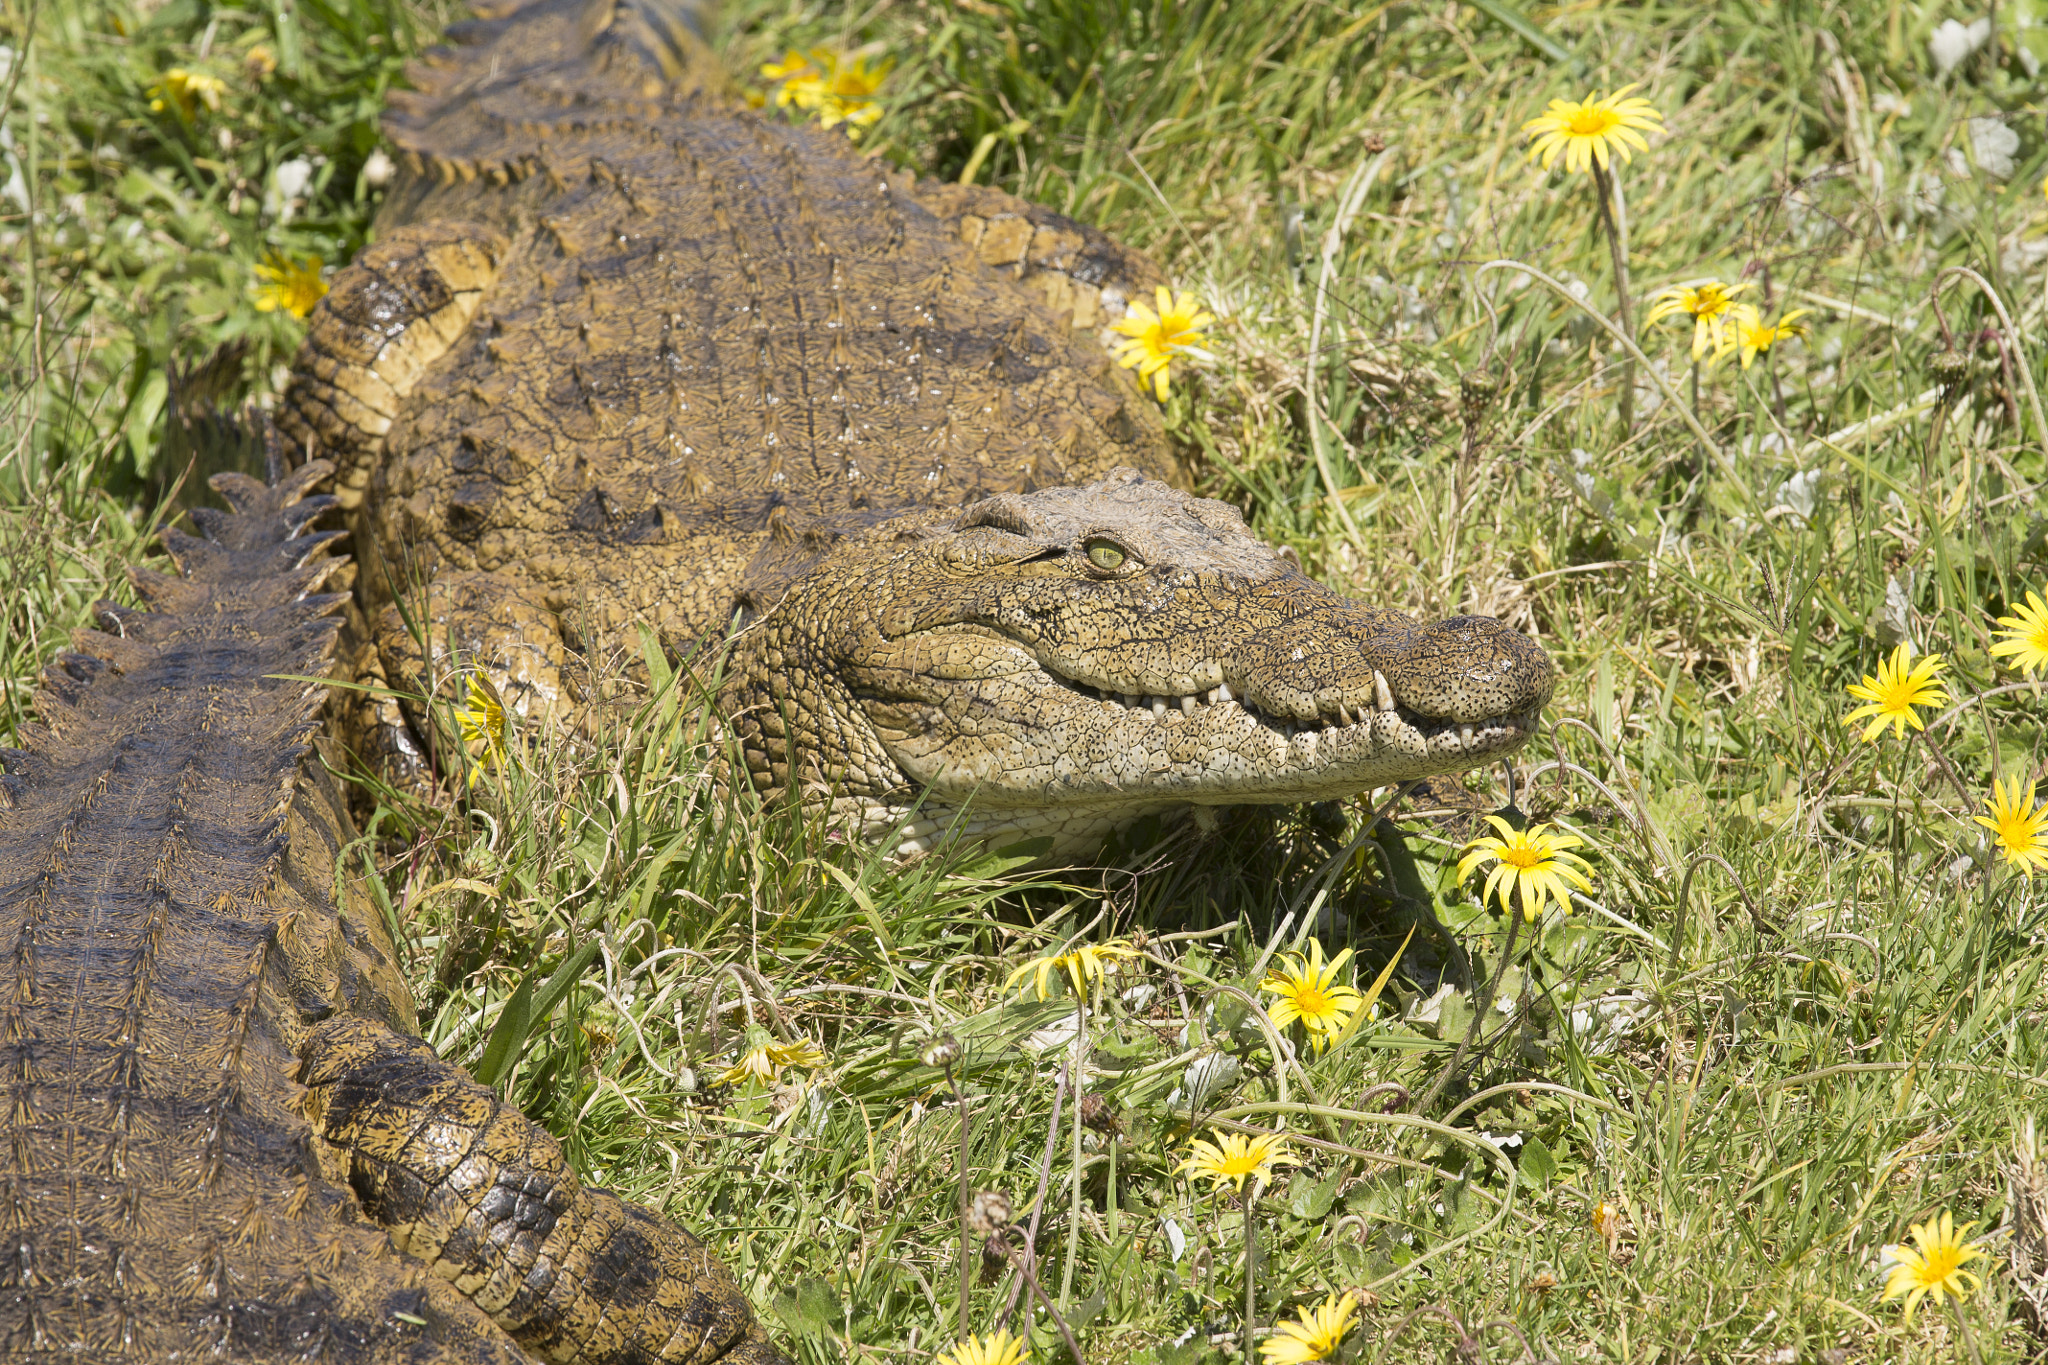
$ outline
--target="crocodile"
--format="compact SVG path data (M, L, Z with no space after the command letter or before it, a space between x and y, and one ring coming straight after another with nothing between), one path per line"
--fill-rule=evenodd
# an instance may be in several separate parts
M345 800L315 748L323 691L344 594L320 591L347 563L312 524L336 500L306 493L332 467L316 459L270 485L233 472L212 480L234 510L195 512L202 534L164 533L177 573L132 572L142 609L105 603L45 672L25 750L0 750L0 1082L7 1102L0 1112L0 1359L56 1361L216 1359L252 1362L711 1362L784 1365L730 1274L683 1228L577 1180L551 1136L416 1038L415 1012L384 921L336 862L351 832Z
M919 181L863 155L848 138L747 106L704 46L698 9L680 0L518 0L478 8L392 97L384 132L405 163L368 246L314 312L279 418L299 451L332 459L366 560L350 668L396 692L429 697L469 671L488 676L517 722L587 727L650 646L715 681L745 773L770 797L795 797L915 855L950 829L1081 858L1141 815L1212 815L1218 806L1319 800L1488 763L1527 742L1556 677L1541 648L1495 620L1470 615L1427 624L1337 595L1251 533L1234 507L1194 495L1153 400L1105 351L1103 329L1164 278L1151 262L1092 227L990 189ZM401 777L456 763L430 709L363 694L343 727L356 749Z
M717 677L743 770L767 793L815 803L916 853L949 824L1076 852L1141 815L1304 800L1477 765L1525 743L1555 678L1540 648L1484 617L1421 623L1319 586L1223 503L1194 496L1150 400L1102 351L1099 332L1159 271L1097 230L989 190L920 184L862 158L843 138L748 109L709 60L693 9L674 0L538 0L482 11L394 97L385 129L409 164L378 231L312 319L262 481L228 472L211 481L228 505L162 537L177 572L133 571L140 608L103 603L46 673L24 748L0 751L0 1264L0 1353L8 1359L783 1364L732 1275L684 1228L577 1179L551 1136L421 1042L389 929L340 859L354 832L320 735L328 674L432 688L450 668L485 675L522 717L578 725L604 713L606 661L647 668L645 640ZM344 709L343 732L401 772L432 757L433 721L369 688ZM332 508L349 516L354 565L315 523Z

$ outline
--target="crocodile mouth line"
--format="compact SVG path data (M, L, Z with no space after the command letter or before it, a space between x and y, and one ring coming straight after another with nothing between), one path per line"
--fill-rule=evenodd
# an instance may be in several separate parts
M1355 732L1362 735L1384 727L1385 718L1391 714L1401 726L1421 737L1432 752L1452 743L1465 752L1485 753L1533 734L1538 707L1468 722L1428 716L1396 701L1383 674L1375 670L1376 705L1373 709L1340 707L1336 717L1319 716L1311 722L1263 711L1247 699L1236 696L1226 682L1201 692L1178 695L1128 693L1106 689L1066 675L1038 659L1040 671L1068 691L1122 715L1169 727L1205 719L1221 721L1236 713L1288 743L1305 734L1327 739Z

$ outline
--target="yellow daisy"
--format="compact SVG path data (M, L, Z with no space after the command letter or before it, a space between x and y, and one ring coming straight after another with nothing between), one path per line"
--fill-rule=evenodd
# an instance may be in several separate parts
M2048 804L2035 808L2035 783L2029 781L2022 792L2019 776L2015 775L2004 782L1994 782L1993 794L1985 801L1990 814L1971 817L1975 822L1993 831L1993 843L2006 863L2020 868L2030 876L2037 870L2048 870Z
M2048 667L2048 607L2039 594L2029 591L2023 604L2013 607L2013 615L1997 618L1996 623L2004 637L1991 646L1990 653L1995 656L2011 656L2015 667L2028 674Z
M1334 1040L1361 1006L1363 997L1355 988L1338 982L1339 975L1353 955L1348 947L1325 965L1319 941L1311 939L1307 958L1289 952L1271 970L1258 989L1278 997L1268 1013L1274 1027L1284 1029L1298 1018L1307 1030L1312 1045L1318 1052Z
M798 1066L815 1069L826 1060L826 1054L813 1043L806 1039L794 1043L778 1044L757 1040L744 1052L735 1065L718 1076L719 1083L736 1084L753 1079L769 1083L778 1081L785 1067Z
M1584 842L1571 834L1548 834L1549 825L1537 824L1518 832L1502 817L1490 815L1485 818L1499 831L1498 837L1483 836L1469 843L1456 871L1461 881L1484 860L1496 861L1481 893L1481 902L1496 897L1504 910L1511 910L1515 893L1519 891L1525 921L1533 923L1541 914L1547 902L1554 901L1562 913L1571 913L1567 880L1586 890L1592 885L1580 868L1588 867L1584 859L1566 851Z
M497 766L504 761L506 754L505 742L506 714L501 698L490 680L481 673L471 673L467 680L467 706L456 708L455 715L465 747L481 744L482 749L477 762L471 765L469 785L473 788L487 766Z
M1881 661L1876 676L1865 675L1860 683L1847 685L1848 695L1868 703L1846 714L1843 722L1851 724L1865 717L1875 717L1860 737L1865 742L1873 742L1888 724L1900 738L1909 723L1915 730L1924 730L1924 723L1915 710L1916 706L1940 707L1949 704L1950 697L1935 679L1945 665L1942 656L1931 653L1909 667L1912 647L1901 643L1887 660Z
M1631 160L1631 150L1649 150L1640 132L1661 130L1662 116L1645 98L1623 98L1640 85L1633 82L1603 99L1596 94L1580 102L1552 99L1545 113L1524 123L1522 131L1535 139L1528 154L1532 161L1541 156L1543 169L1548 172L1562 151L1568 172L1581 172L1596 164L1603 172L1609 168L1611 155L1618 155L1624 164Z
M1300 1309L1297 1321L1278 1324L1273 1335L1259 1345L1260 1354L1268 1365L1300 1365L1325 1359L1334 1353L1344 1336L1354 1324L1357 1313L1357 1299L1352 1293L1330 1294L1320 1306Z
M1191 1141L1192 1155L1175 1168L1175 1174L1185 1171L1212 1179L1218 1186L1229 1184L1241 1192L1245 1181L1254 1177L1263 1182L1270 1182L1275 1165L1299 1165L1298 1160L1285 1152L1285 1137L1280 1134L1248 1135L1229 1133L1217 1128L1211 1130L1218 1141L1213 1143L1198 1138Z
M859 129L877 122L884 111L875 97L893 68L893 58L872 67L863 53L844 54L821 46L805 54L789 51L782 62L765 64L760 70L764 78L776 83L775 105L816 113L822 126L829 129L842 122L848 123L856 136Z
M1208 340L1200 329L1215 322L1214 315L1202 310L1196 295L1186 292L1175 293L1160 285L1156 291L1157 311L1136 299L1129 304L1124 318L1112 328L1127 339L1116 343L1116 357L1121 367L1137 368L1140 380L1151 379L1158 401L1165 402L1169 391L1169 368L1176 355L1205 359Z
M1100 944L1082 944L1063 954L1036 959L1013 971L1005 981L1004 991L1012 990L1024 976L1035 974L1037 999L1048 999L1047 980L1055 970L1064 971L1071 981L1076 999L1085 999L1089 983L1103 978L1117 969L1118 962L1139 958L1143 955L1126 940L1112 939Z
M1959 1302L1980 1286L1979 1276L1960 1268L1969 1261L1985 1254L1977 1244L1962 1239L1974 1224L1955 1225L1951 1214L1944 1211L1938 1219L1911 1226L1910 1235L1919 1249L1893 1244L1882 1248L1883 1262L1889 1269L1883 1300L1906 1296L1905 1321L1909 1323L1920 1299L1931 1295L1938 1304L1946 1292Z
M859 129L872 125L882 117L883 107L874 97L893 68L893 59L887 59L871 68L865 56L855 53L843 59L834 54L824 84L824 91L819 105L820 123L827 130L844 121L850 125L850 135L857 137Z
M219 112L223 95L227 88L224 81L213 76L179 67L169 69L157 83L150 88L152 112L175 111L182 120L189 121L195 117L201 104L210 112Z
M1749 281L1729 287L1716 280L1707 280L1693 286L1672 286L1652 295L1652 306L1645 319L1646 325L1682 313L1695 321L1691 353L1695 362L1710 351L1717 355L1723 350L1730 326L1739 310L1733 296L1754 287Z
M1011 1336L1005 1328L984 1336L971 1334L948 1350L937 1354L934 1365L1021 1365L1027 1354L1026 1340Z
M322 277L323 259L316 255L294 260L273 252L266 263L253 268L260 281L255 290L255 305L259 312L284 311L303 319L326 294L329 287Z
M802 54L791 49L782 62L765 63L760 69L761 76L776 85L775 102L777 107L794 107L806 110L815 108L822 97L824 73Z
M1717 344L1714 359L1718 361L1732 352L1738 353L1741 367L1746 370L1751 366L1757 355L1769 352L1777 342L1807 335L1808 328L1796 320L1807 315L1811 310L1794 310L1785 314L1775 324L1765 324L1755 307L1740 304L1736 309L1726 336Z

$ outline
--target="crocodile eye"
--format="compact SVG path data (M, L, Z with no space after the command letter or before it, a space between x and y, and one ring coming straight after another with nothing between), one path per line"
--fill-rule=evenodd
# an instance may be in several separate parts
M1106 538L1095 538L1087 541L1083 548L1091 565L1104 571L1113 571L1124 567L1129 556L1124 547Z

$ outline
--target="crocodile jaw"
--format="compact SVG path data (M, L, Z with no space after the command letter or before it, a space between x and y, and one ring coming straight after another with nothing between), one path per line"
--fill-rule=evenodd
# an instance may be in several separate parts
M1114 693L1062 675L1020 644L997 646L985 637L957 640L992 665L978 677L938 680L928 676L918 703L869 701L863 707L895 765L915 784L948 804L1014 808L1289 803L1343 798L1385 784L1472 768L1520 749L1533 734L1548 688L1514 711L1466 720L1429 717L1398 702L1378 669L1372 706L1344 706L1350 718L1298 720L1260 707L1255 683L1172 696ZM955 652L927 640L923 648L939 655Z

